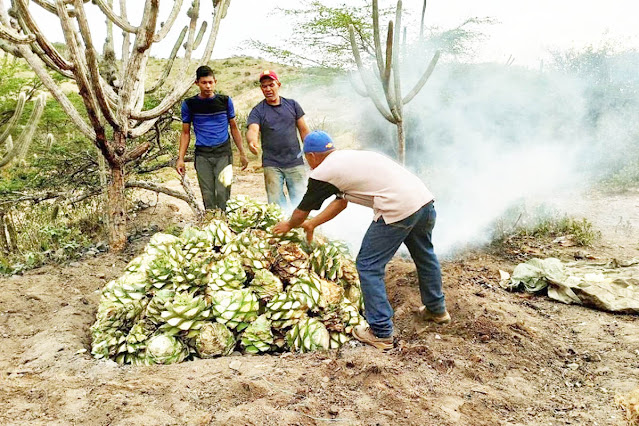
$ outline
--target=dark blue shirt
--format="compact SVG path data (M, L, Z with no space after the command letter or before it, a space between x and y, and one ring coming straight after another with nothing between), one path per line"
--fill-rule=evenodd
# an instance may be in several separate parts
M269 104L264 100L256 105L250 113L247 122L247 126L254 123L260 126L263 156L263 167L273 167L288 168L304 164L297 133L297 120L304 116L304 112L299 104L294 100L280 97L280 104L275 106Z
M202 98L198 95L188 98L182 103L181 114L183 123L191 123L196 137L196 146L202 146L213 147L221 145L229 139L229 120L235 118L235 113L233 104L231 98L225 95L215 94L215 96L208 98Z

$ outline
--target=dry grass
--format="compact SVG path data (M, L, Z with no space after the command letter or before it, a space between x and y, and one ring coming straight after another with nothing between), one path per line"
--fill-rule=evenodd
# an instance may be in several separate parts
M626 395L617 395L615 399L616 403L625 410L627 419L629 424L633 426L639 426L639 388L636 388L635 390Z

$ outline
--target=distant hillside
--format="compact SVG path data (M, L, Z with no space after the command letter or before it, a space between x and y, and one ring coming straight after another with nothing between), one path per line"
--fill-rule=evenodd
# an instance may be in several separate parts
M332 71L315 68L300 68L268 61L258 58L241 56L210 61L209 65L214 71L218 82L217 91L229 95L233 98L236 108L240 111L248 110L262 98L257 79L262 70L271 69L277 73L283 84L295 84L302 81L311 83L317 79L321 79L334 73ZM148 69L150 77L149 81L159 78L166 63L166 59L150 59ZM167 81L168 86L177 78L184 79L184 75L178 75L179 64L177 60ZM188 76L195 79L195 67L190 65ZM189 94L197 94L197 89L194 85Z

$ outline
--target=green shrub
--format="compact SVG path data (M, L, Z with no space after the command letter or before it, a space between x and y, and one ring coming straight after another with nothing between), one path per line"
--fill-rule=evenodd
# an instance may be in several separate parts
M492 237L493 243L502 243L511 237L532 237L541 239L554 238L565 236L571 236L576 244L583 246L590 246L602 235L587 218L578 218L559 213L543 204L535 207L530 211L521 205L510 208L493 224Z
M97 199L77 204L73 206L44 203L28 206L22 205L10 211L6 219L8 224L16 231L11 233L16 237L13 249L9 252L0 252L0 274L12 274L17 273L40 266L50 261L59 262L78 258L97 240L104 236L104 226L102 222L100 205Z

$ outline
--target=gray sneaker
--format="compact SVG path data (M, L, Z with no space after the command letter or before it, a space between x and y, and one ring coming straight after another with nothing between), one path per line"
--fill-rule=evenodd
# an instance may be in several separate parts
M374 335L369 326L365 325L359 325L354 328L352 333L355 338L360 341L371 345L379 349L384 350L388 350L394 348L394 340L392 336L384 338L381 338Z
M418 310L418 314L423 321L432 322L438 325L443 325L447 324L451 322L451 318L448 312L444 311L443 313L435 314L428 310L425 306L421 306Z

